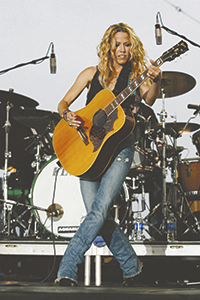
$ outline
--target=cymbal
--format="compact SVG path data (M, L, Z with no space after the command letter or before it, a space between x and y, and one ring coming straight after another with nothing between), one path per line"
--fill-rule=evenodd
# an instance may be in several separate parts
M162 71L161 88L161 89L164 88L164 90L165 98L174 97L186 93L192 89L193 89L196 84L196 80L190 75L185 73L178 72L164 71L163 73ZM156 98L162 98L162 90L160 90L159 96Z
M34 109L30 109L20 110L21 109L13 111L13 118L17 121L24 125L30 127L28 128L33 128L39 133L44 133L45 130L49 130L47 131L53 133L53 132L57 123L61 120L61 116L58 113L50 111Z
M26 96L21 95L13 92L5 91L0 90L0 104L7 104L8 100L13 106L22 107L35 107L39 105L40 104L36 101Z
M166 133L167 134L171 134L171 132L170 132L172 129L176 131L176 133L186 133L190 132L195 131L200 128L200 125L195 123L189 123L186 128L185 128L183 132L182 131L186 124L187 123L173 122L171 123L165 123ZM158 130L162 128L162 123L160 123L153 126L152 125L152 129Z

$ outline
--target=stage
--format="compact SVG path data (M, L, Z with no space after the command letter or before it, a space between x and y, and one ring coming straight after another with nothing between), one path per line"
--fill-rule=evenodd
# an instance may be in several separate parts
M49 241L45 240L14 239L10 238L5 238L0 241L0 291L1 299L54 299L58 297L62 299L109 299L113 297L113 299L141 299L199 299L200 293L200 284L198 284L200 277L200 242L176 242L169 244L165 242L130 242L144 265L142 274L138 284L134 287L126 288L122 286L122 275L118 264L113 258L106 246L102 247L97 247L93 245L86 254L85 263L79 266L79 287L60 287L54 283L58 266L61 258L68 244L68 241L62 240ZM98 286L96 269L99 256L100 260L101 280ZM89 256L91 258L90 271L90 275L86 271L86 262ZM86 284L86 276L91 276L89 285Z

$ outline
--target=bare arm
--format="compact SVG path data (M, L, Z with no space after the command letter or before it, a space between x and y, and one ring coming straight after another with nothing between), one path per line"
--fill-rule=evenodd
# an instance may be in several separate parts
M160 90L161 78L161 70L157 67L153 65L150 65L148 69L148 74L147 72L148 77L152 79L153 81L150 87L146 84L141 85L140 89L141 95L145 100L146 103L151 106L153 105L158 95ZM151 60L151 64L152 63L155 61Z
M78 97L85 88L89 88L91 83L91 81L96 71L96 67L88 67L81 72L76 79L74 83L68 91L64 97L59 103L58 106L58 111L62 118L63 116L63 111L69 108L69 107ZM68 113L67 111L66 117L69 122L72 126L76 128L79 126L80 122L76 120L76 116L74 112L69 111Z

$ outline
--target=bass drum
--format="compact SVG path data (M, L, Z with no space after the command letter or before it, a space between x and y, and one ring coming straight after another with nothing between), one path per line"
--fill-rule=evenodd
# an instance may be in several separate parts
M62 167L59 167L59 162L57 157L54 157L46 163L35 177L32 184L30 196L32 206L38 206L33 212L40 225L47 231L63 238L72 238L86 215L86 210L82 198L80 189L79 178L71 175L65 171ZM128 210L129 197L128 188L124 182L121 193L116 202L119 209L120 226L125 221ZM114 207L111 210L111 214L114 217L113 213ZM48 211L41 210L37 208L43 208Z

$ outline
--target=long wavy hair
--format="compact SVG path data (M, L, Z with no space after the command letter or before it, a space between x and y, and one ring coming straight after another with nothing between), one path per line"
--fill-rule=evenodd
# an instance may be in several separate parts
M99 76L99 80L101 84L104 88L107 88L110 82L113 78L113 72L114 50L116 46L115 35L118 32L126 32L129 37L131 45L130 50L130 56L129 60L131 63L132 72L131 75L131 80L133 80L143 72L147 67L147 58L146 51L144 50L142 42L131 27L124 23L115 24L110 26L106 31L100 43L97 48L97 52L99 59L98 68L100 72Z

